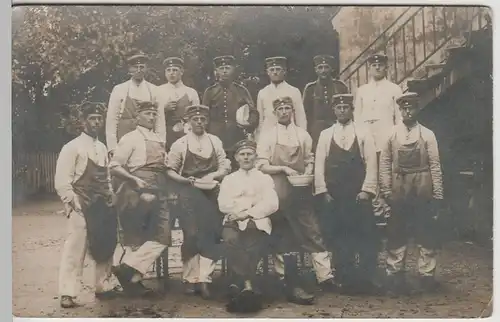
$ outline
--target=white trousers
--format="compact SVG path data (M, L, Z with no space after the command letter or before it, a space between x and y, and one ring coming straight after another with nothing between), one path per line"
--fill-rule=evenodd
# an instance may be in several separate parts
M321 252L317 253L311 253L313 269L314 269L318 283L323 282L334 277L331 267L331 258L329 252ZM277 275L283 280L285 273L285 266L283 254L274 254L273 257L274 269Z
M148 271L148 270L160 256L167 246L155 241L147 241L134 251L129 247L125 248L126 250L124 257L123 255L122 263L123 263L133 268L139 272L144 276Z
M418 271L421 276L434 276L437 264L437 251L425 248L418 244L418 249L419 253L418 258ZM406 245L396 249L388 250L387 249L386 269L387 275L393 275L396 273L403 271L406 262L407 252L407 247Z
M87 254L88 245L87 240L87 230L84 216L73 211L68 218L68 235L63 247L62 255L59 272L59 296L68 296L75 297L81 292L81 279L83 275L84 260ZM92 260L93 271L95 287L95 292L103 292L111 290L118 285L118 281L113 276L111 270L113 258L111 258L108 262L99 264Z
M212 283L211 275L215 269L215 263L213 260L209 259L198 254L185 262L183 262L183 281L186 283Z

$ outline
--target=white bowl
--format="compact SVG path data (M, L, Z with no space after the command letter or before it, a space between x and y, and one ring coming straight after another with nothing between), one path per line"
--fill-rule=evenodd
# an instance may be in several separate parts
M297 175L295 176L287 176L288 181L294 186L300 187L305 186L307 186L311 184L313 180L314 176L315 175Z
M196 187L199 189L204 190L211 190L215 188L218 182L214 180L213 181L195 180L194 185Z

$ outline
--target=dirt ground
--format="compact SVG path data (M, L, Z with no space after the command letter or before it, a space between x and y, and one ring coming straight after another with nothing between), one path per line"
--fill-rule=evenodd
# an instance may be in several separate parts
M174 274L169 285L169 290L164 298L153 300L117 299L105 302L94 301L89 268L84 270L84 293L77 299L82 306L74 309L66 310L60 308L57 296L57 280L60 255L66 232L66 222L61 210L61 204L56 201L44 201L24 205L13 210L13 314L19 317L193 317L238 317L225 312L223 295L219 295L215 300L207 302L199 298L183 295L180 290L179 276ZM357 317L374 318L378 317L415 318L438 318L479 317L492 296L492 251L467 242L451 242L444 245L440 258L438 278L443 284L442 290L436 294L425 294L394 298L386 296L359 296L355 297L319 293L315 305L304 307L287 303L281 295L270 296L267 308L253 317L258 318L272 317L287 318L320 318ZM172 250L171 260L177 267L179 262L178 250ZM224 284L221 279L213 284Z

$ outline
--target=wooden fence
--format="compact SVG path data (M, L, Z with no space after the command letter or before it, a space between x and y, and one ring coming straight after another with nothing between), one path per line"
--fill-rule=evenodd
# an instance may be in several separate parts
M22 153L15 153L12 158L12 176L13 198L13 202L24 200L29 197L38 194L55 193L54 180L56 165L58 153L50 152L26 152Z

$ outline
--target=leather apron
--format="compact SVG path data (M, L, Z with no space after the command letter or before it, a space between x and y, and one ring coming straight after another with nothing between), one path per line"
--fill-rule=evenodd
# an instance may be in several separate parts
M217 198L217 187L213 190L201 190L193 186L176 182L171 180L170 187L178 196L177 204L175 208L176 212L176 218L178 218L180 226L183 232L183 243L181 247L181 252L182 260L186 261L198 254L210 259L217 260L220 256L220 251L219 246L222 227L222 217L218 211ZM186 154L181 173L183 177L191 177L201 178L207 174L218 170L218 162L215 150L212 143L212 153L207 159L190 151L188 143L186 149Z
M112 198L108 180L108 168L105 166L100 166L88 157L86 169L83 174L77 181L73 183L73 189L79 199L86 224L87 233L88 249L94 260L98 263L105 262L112 258L117 244L117 217L115 209L111 206Z
M271 235L277 253L282 253L302 250L313 253L325 251L325 248L318 223L312 207L312 190L310 186L306 187L293 187L289 182L285 174L279 174L271 175L275 184L275 188L279 198L280 208L278 212L271 216L272 225L273 229ZM305 152L297 133L298 146L287 146L278 143L278 134L276 131L276 144L271 162L272 165L281 166L287 166L295 170L301 174L305 172Z
M136 129L137 123L136 119L137 113L137 108L136 104L129 94L131 85L130 84L127 91L127 95L123 104L122 110L117 126L117 142L126 134ZM150 97L151 102L153 98L149 85L146 84Z
M123 231L122 245L136 247L141 245L147 241L156 241L164 245L169 245L171 236L170 231L170 220L169 211L167 203L167 182L164 143L158 142L144 138L146 149L146 164L130 173L138 177L147 183L147 188L138 191L134 184L124 180L117 194L118 200L121 227ZM153 194L157 197L150 205L140 199L140 195L145 192Z

